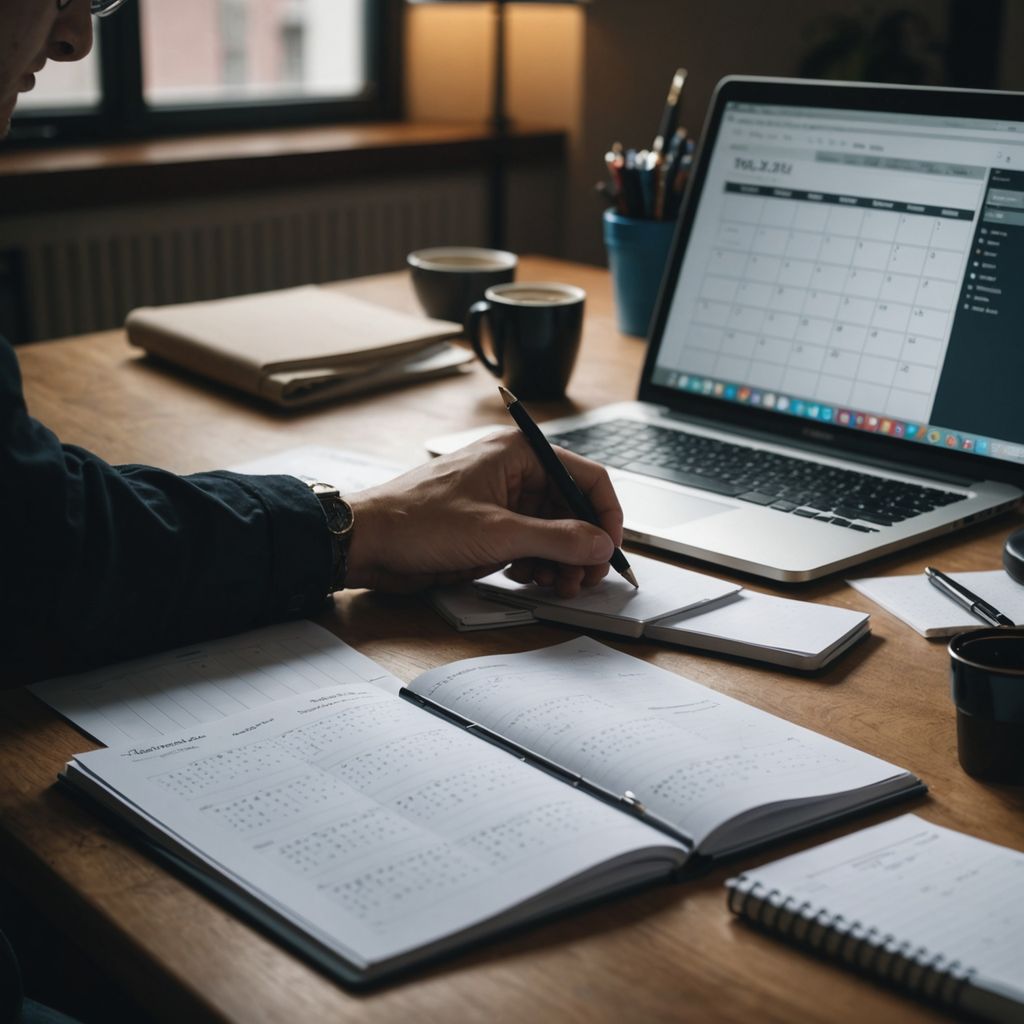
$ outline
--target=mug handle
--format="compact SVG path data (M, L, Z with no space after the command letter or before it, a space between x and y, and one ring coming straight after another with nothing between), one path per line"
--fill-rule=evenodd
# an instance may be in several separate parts
M491 309L491 303L484 299L473 304L467 312L465 324L465 329L476 355L488 370L496 377L500 378L503 374L503 357L496 336L494 340L495 361L491 361L485 353L482 344L482 321Z

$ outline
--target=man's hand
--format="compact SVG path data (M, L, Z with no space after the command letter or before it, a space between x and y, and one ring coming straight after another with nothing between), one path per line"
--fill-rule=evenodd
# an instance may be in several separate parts
M518 581L552 586L560 596L573 597L582 586L593 586L607 574L613 547L622 543L623 514L606 471L599 465L560 448L556 452L596 510L601 528L567 516L568 510L520 433L512 428L415 469L387 483L346 497L355 514L355 526L348 556L346 586L403 591L479 578L512 563L510 573Z

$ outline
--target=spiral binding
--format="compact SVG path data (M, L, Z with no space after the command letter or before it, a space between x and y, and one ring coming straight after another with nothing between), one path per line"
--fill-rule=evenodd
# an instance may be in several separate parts
M810 901L800 901L745 875L727 881L727 901L730 911L771 933L826 958L832 959L883 982L929 1000L954 1008L958 1006L963 990L975 973L955 960L949 961L941 954L934 954L907 941L899 942L897 937L838 914L831 914L826 907L815 907Z

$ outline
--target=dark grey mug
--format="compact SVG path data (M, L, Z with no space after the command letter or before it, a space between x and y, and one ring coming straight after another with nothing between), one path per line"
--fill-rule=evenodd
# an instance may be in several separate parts
M483 300L471 306L466 317L466 333L478 357L491 373L519 398L541 400L560 399L564 394L578 353L582 332L585 292L576 286L552 282L522 283L495 285L487 289ZM489 327L492 355L484 347L484 322Z
M976 778L992 782L1024 784L1024 628L1002 626L974 630L956 635L950 643L952 694L956 709L959 759L964 770Z
M470 305L481 299L489 286L514 281L518 261L515 254L507 251L476 247L459 247L449 246L418 250L407 255L415 293L428 316L461 323Z

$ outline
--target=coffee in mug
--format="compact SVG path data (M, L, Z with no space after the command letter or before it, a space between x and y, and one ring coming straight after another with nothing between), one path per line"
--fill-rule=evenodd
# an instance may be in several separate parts
M572 285L550 282L496 284L486 290L484 299L470 307L466 320L466 332L479 359L517 397L527 399L557 399L563 396L576 359L581 338L585 295L583 290ZM486 352L484 345L485 326L489 332L493 357Z
M508 251L477 247L450 247L426 248L410 253L407 257L416 294L426 313L432 317L462 323L469 305L481 299L489 286L513 281L518 261L516 255Z

